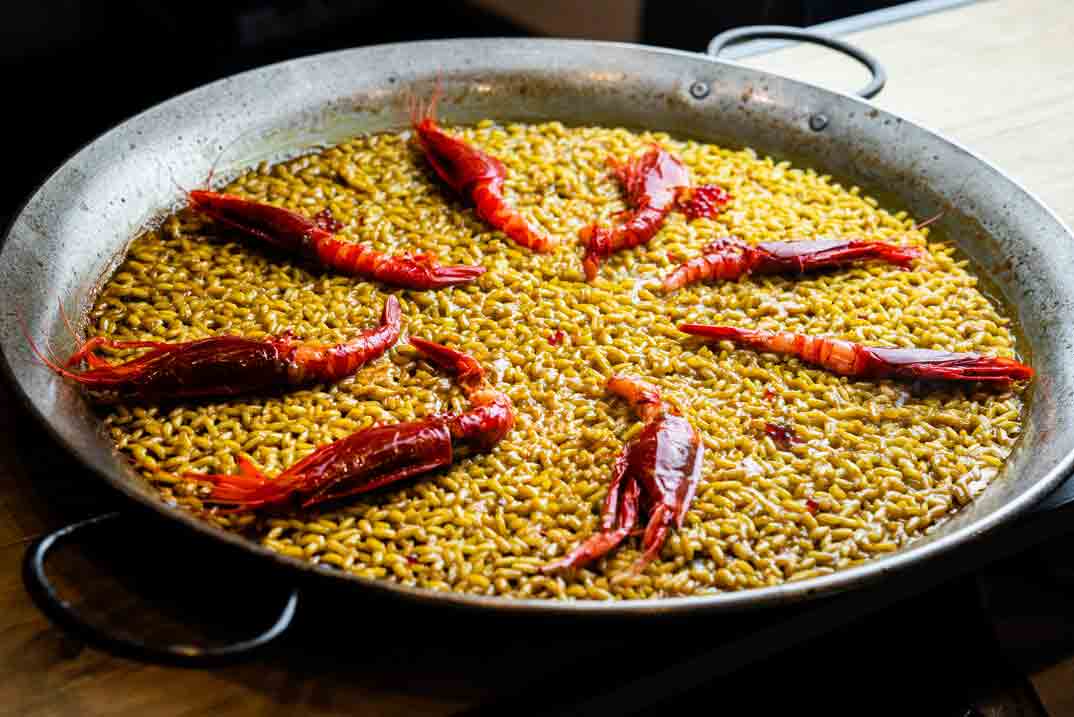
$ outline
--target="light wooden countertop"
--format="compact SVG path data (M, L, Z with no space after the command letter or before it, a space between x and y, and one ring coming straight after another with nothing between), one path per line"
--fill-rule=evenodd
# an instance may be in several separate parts
M889 72L888 85L875 100L875 104L956 140L993 163L1035 193L1070 225L1074 225L1074 60L1074 4L1065 0L984 0L976 4L842 36L876 56ZM740 61L744 64L850 93L867 82L868 72L855 61L824 48L800 45Z

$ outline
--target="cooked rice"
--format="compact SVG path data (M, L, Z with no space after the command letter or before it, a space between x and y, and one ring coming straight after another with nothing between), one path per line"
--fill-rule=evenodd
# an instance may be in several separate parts
M1021 429L1023 403L1017 392L967 386L921 387L894 381L851 381L790 359L690 341L674 328L684 321L831 335L870 344L1015 355L1011 320L979 290L977 278L948 243L928 243L929 258L908 272L879 263L798 278L756 277L659 294L658 279L715 237L732 234L751 242L811 238L871 238L925 247L927 235L904 212L890 213L856 188L754 153L622 129L566 127L558 123L501 126L487 121L458 133L506 163L508 199L529 219L566 243L552 255L535 255L487 228L435 178L405 133L370 136L239 177L226 190L312 215L326 208L347 225L341 235L386 251L432 251L445 263L482 263L490 270L472 285L426 292L394 290L402 303L407 332L470 351L516 404L518 426L491 453L458 459L451 469L289 517L216 513L201 501L209 486L167 477L185 472L231 472L242 454L273 475L319 446L376 423L402 421L468 405L451 381L415 359L404 337L393 351L335 386L168 407L134 406L109 408L105 422L113 439L164 498L280 552L359 575L428 588L517 597L604 599L689 595L772 585L834 572L901 548L958 510L996 478ZM92 310L90 332L120 339L187 340L225 333L256 337L291 329L311 341L343 341L377 320L387 288L312 266L183 211L136 240ZM703 479L682 529L671 533L660 558L637 577L626 574L639 553L636 537L589 568L557 576L540 575L538 568L595 532L615 456L640 427L628 408L601 388L613 371L636 374L656 383L701 433L708 449ZM715 182L734 197L726 214L689 223L676 212L649 245L612 256L593 285L584 283L576 237L581 226L624 209L621 191L604 166L607 155L624 160L656 140L688 164L695 183ZM782 449L764 434L765 422L787 423L804 442ZM558 329L567 336L559 346L548 341Z

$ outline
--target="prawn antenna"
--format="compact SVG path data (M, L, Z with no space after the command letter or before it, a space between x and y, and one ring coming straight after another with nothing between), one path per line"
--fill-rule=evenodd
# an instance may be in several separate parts
M435 80L433 91L431 95L430 101L427 113L429 117L436 121L439 101L443 95L443 88L442 75L438 73Z
M211 166L205 181L205 187L208 191L212 189L212 184L215 173L219 165L225 154L230 150L240 141L245 138L254 131L257 127L252 127L240 133L225 145L222 146Z
M77 374L62 366L53 353L52 349L47 340L45 342L49 355L46 355L36 344L30 334L30 332L25 320L20 311L16 309L14 313L17 322L21 332L32 352L43 364L58 374L70 378L77 378Z
M935 222L940 220L946 213L946 210L941 210L940 212L933 216L917 224L912 228L915 230L919 230L929 226Z
M79 346L82 342L69 318L64 306L64 302L60 299L58 300L59 310L62 321L68 332L74 341L76 346Z

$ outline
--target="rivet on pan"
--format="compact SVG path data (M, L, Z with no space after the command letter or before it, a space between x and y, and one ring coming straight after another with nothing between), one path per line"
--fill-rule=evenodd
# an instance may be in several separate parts
M830 120L826 115L819 113L810 116L809 121L809 127L814 131L823 131L828 125Z
M690 86L689 91L692 97L699 100L706 98L710 93L710 88L707 83L700 81L696 81Z

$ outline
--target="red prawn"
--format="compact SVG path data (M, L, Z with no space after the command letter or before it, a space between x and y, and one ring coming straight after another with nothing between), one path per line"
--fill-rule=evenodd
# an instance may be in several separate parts
M727 340L756 350L795 356L808 363L818 365L839 375L864 378L892 378L926 380L975 381L1003 384L1033 378L1034 372L1031 367L1007 358L987 356L975 353L960 353L923 349L873 347L838 339L785 332L772 332L696 324L682 324L679 330L712 341Z
M473 202L477 216L493 228L501 231L518 244L536 252L550 252L557 246L556 241L535 229L513 208L507 204L504 194L506 169L500 160L443 131L436 121L436 105L441 92L438 85L427 108L423 110L415 101L411 108L411 119L416 135L428 161L438 176L456 192Z
M705 247L700 255L684 262L663 280L664 291L673 291L689 284L709 280L733 280L748 274L801 274L822 268L844 266L865 260L874 259L905 267L923 255L923 250L913 247L905 247L883 242L827 240L809 240L782 242L766 242L752 246L735 237L723 237Z
M188 191L191 206L198 212L250 236L283 249L315 260L325 266L345 274L381 282L391 286L414 289L433 289L471 282L486 271L484 266L459 265L443 266L438 263L434 255L427 253L391 255L376 251L360 243L339 240L335 233L343 226L329 214L322 213L314 220L290 210L228 194L202 190Z
M270 389L276 386L339 381L384 353L396 342L400 334L401 309L397 299L390 295L385 302L380 325L364 332L350 341L332 346L297 341L291 332L262 339L226 335L179 343L148 341L118 341L97 336L86 341L62 364L43 355L31 341L31 347L40 359L58 374L74 381L86 389L91 399L99 403L113 403L130 400L151 401L240 395ZM139 357L118 365L110 364L96 353L100 348L121 349L151 349ZM86 370L75 370L85 363Z
M600 530L562 558L541 568L545 572L583 566L611 551L632 532L638 519L639 507L643 504L648 508L649 518L643 539L643 554L632 568L636 573L657 557L673 524L680 529L700 479L704 448L697 433L688 421L663 402L657 388L635 377L617 375L608 380L607 389L628 401L645 424L640 434L626 445L616 462L612 482L604 500Z
M296 506L304 508L323 502L357 494L450 465L456 447L465 446L483 452L492 449L514 427L515 415L510 398L487 383L483 368L471 356L430 341L412 337L410 342L430 363L453 373L473 404L471 410L459 413L439 414L415 421L370 427L322 447L274 478L267 477L245 458L239 459L239 474L185 474L186 478L213 483L209 502L235 505L240 509Z
M583 265L587 279L591 281L596 277L601 261L615 252L645 244L659 231L668 215L676 205L692 219L703 216L712 217L719 213L731 197L723 189L714 185L691 187L688 170L678 158L656 144L649 151L624 163L608 158L608 163L625 190L630 210L622 213L622 223L612 229L593 223L582 229L579 235L585 247Z

